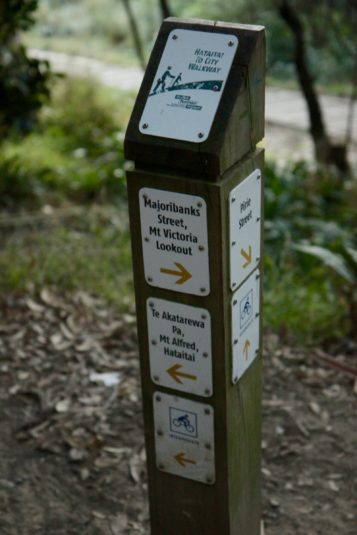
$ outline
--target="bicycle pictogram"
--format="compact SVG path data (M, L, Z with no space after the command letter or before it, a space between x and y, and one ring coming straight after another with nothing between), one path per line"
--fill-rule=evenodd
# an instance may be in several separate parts
M184 415L177 418L173 419L173 425L177 427L179 427L184 426L184 427L188 432L193 433L195 429L193 425L191 425L189 417L187 414Z
M170 431L174 433L182 436L186 436L192 438L197 438L198 432L197 425L198 427L197 415L196 413L185 410L175 407L170 407L169 413L170 423Z

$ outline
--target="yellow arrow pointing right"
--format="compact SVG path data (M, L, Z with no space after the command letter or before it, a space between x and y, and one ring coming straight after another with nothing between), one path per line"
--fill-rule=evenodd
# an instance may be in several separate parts
M175 285L176 284L182 285L192 277L191 273L180 263L178 262L174 262L174 263L178 269L179 270L174 270L166 268L160 268L160 272L169 275L173 276L177 276L179 278L175 281Z

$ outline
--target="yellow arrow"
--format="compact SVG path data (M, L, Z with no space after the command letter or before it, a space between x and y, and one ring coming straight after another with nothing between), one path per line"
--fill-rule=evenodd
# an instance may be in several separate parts
M183 284L191 278L192 276L188 271L181 263L175 262L173 263L178 267L178 271L170 269L164 268L160 268L160 272L166 274L175 276L179 277L175 284L179 284L179 285Z
M251 344L249 340L246 340L244 344L243 351L244 354L247 361L248 357L249 349Z
M171 377L173 379L178 383L182 384L182 382L179 377L186 378L192 380L197 380L197 376L186 373L179 371L182 367L182 365L178 364L176 364L166 370L167 372Z
M182 466L185 467L187 463L188 464L196 464L196 461L189 459L186 458L184 452L180 452L174 456L175 460Z
M248 253L243 249L241 249L240 253L246 261L243 265L243 268L245 268L250 265L250 264L252 260L252 249L250 244L249 246Z

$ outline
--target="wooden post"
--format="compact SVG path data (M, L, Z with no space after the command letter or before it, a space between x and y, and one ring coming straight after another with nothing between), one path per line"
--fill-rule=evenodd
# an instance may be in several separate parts
M128 127L125 143L126 157L135 161L135 167L127 175L139 341L152 535L258 535L260 530L261 359L261 267L262 187L263 151L255 148L264 131L264 71L265 43L263 27L169 18L163 22Z

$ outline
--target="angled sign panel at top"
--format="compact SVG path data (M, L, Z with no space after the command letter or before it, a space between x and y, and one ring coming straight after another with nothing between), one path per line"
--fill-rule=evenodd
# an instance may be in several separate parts
M149 285L194 295L208 295L210 291L207 222L207 208L205 200L201 197L152 188L142 188L139 192L140 215L145 278Z
M139 125L140 133L145 134L179 140L199 143L207 139L230 71L234 56L238 46L238 38L233 35L219 33L177 29L170 33L148 96Z

